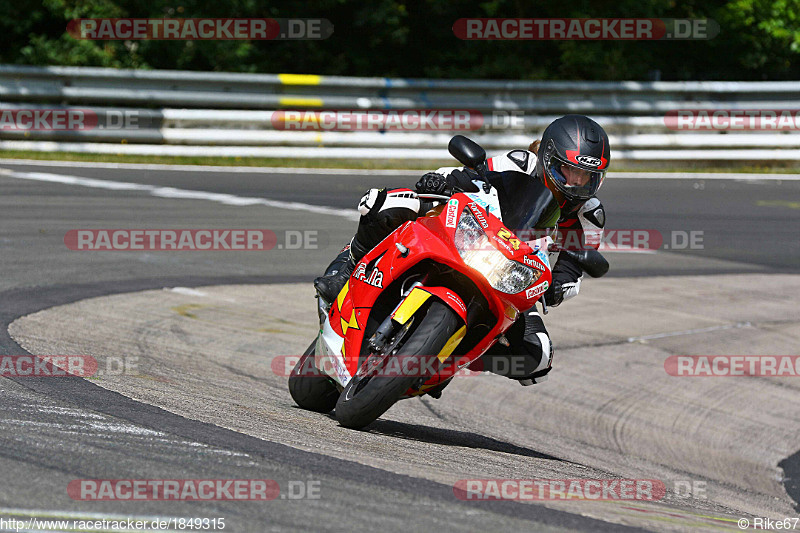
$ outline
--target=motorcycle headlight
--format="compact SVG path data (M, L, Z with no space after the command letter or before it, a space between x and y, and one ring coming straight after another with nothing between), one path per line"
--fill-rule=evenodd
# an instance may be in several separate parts
M465 209L461 217L455 232L455 245L462 259L466 265L480 272L494 289L509 294L519 293L535 282L540 276L541 272L514 261L508 259L492 245L482 227L469 209Z

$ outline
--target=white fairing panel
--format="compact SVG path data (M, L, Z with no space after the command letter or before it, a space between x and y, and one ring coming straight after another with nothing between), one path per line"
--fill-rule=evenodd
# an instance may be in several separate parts
M329 316L326 315L324 323L322 325L321 335L319 335L315 354L315 361L317 368L326 373L341 385L345 387L352 377L346 367L341 351L343 345L344 339L333 330L330 324Z
M483 182L477 180L473 180L474 184L480 188L479 192L473 193L465 193L471 200L502 221L502 217L496 188L491 188L488 193L484 192L483 187Z
M550 253L548 251L550 246L555 241L549 236L526 242L532 249L540 260L549 268L551 269Z

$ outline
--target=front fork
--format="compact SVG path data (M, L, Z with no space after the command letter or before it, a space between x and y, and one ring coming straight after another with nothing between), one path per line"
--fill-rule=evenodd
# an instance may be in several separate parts
M405 321L399 323L395 320L395 316L399 309L405 304L408 297L414 290L415 288L423 286L421 280L413 283L410 287L401 294L401 300L393 310L380 325L373 336L369 339L369 348L371 352L379 354L384 354L386 348L386 344L394 332L398 327L394 324L404 325Z
M436 298L452 308L460 317L464 321L464 325L450 338L438 356L440 362L444 362L453 352L466 334L466 307L456 294L443 287L425 287L422 280L412 284L407 290L403 290L401 301L380 325L369 341L369 350L371 354L357 372L362 375L368 375L372 368L380 367L383 361L392 355L411 327L419 311L430 298ZM413 389L419 390L428 378L423 376Z

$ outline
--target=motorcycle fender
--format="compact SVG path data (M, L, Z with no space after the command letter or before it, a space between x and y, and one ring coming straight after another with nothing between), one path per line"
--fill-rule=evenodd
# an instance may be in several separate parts
M465 324L467 323L467 311L466 306L460 296L459 296L452 290L445 287L425 287L424 289L441 300L456 312Z
M392 315L392 319L402 325L406 323L431 296L435 296L441 300L455 311L466 325L467 319L466 307L461 298L451 290L444 287L415 287L408 295Z
M437 297L454 310L466 325L466 308L461 298L452 291L444 287L415 287L409 294L393 314L392 319L402 325L406 323L422 306L431 296ZM465 324L449 339L439 356L439 360L443 361L449 357L466 334L466 326Z

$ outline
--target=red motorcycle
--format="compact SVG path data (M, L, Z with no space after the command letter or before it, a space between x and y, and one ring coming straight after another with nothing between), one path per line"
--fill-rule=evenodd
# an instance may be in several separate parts
M460 134L449 141L449 151L458 161L477 172L478 193L458 193L452 196L420 195L420 199L438 204L425 215L399 227L361 260L334 302L328 302L318 296L320 333L296 365L289 379L289 392L300 407L319 412L335 411L337 420L345 427L361 428L375 421L398 400L426 394L436 397L460 370L476 362L495 342L505 342L504 334L520 315L537 303L552 281L548 253L552 240L549 235L528 243L517 237L516 230L554 231L560 212L549 190L537 180L522 172L487 172L485 150ZM591 276L604 275L609 265L594 249L571 253Z

